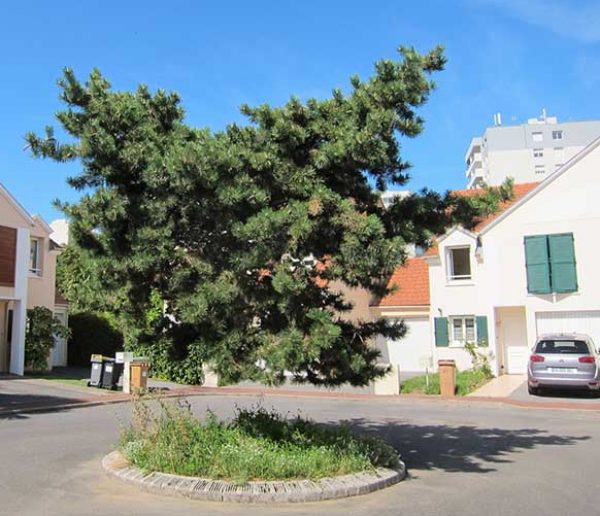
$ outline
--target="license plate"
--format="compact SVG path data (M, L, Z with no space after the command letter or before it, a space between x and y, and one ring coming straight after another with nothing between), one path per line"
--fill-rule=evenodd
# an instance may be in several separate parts
M547 368L548 372L557 373L572 373L577 372L577 368L569 368L553 367L549 367Z

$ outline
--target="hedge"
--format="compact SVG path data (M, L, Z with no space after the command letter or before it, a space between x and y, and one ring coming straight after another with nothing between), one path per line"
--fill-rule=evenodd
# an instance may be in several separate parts
M90 356L93 354L100 354L108 356L114 356L115 352L123 350L123 335L111 325L108 319L99 314L87 313L76 313L69 315L69 326L71 333L69 340L68 351L68 364L71 366L89 366L90 362Z

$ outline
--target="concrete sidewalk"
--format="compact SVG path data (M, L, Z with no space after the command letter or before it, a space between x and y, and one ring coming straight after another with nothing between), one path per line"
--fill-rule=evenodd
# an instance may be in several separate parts
M527 377L524 373L523 375L502 375L494 378L486 384L467 396L471 397L507 398L521 386L526 382Z

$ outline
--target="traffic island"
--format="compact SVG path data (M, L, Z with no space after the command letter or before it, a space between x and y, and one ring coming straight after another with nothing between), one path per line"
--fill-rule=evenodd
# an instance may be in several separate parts
M215 501L245 503L294 503L322 501L366 494L388 487L401 481L406 476L406 470L402 461L396 470L385 468L378 468L372 471L320 479L315 481L309 480L277 481L251 481L241 484L228 481L214 480L156 472L146 473L132 465L119 451L114 451L103 458L102 466L109 475L147 491L159 494L209 501Z
M131 422L129 428L123 428L117 451L104 458L103 467L114 476L148 490L198 499L260 503L271 502L303 502L325 500L368 493L400 481L405 476L405 467L395 449L373 432L367 434L355 432L347 423L321 424L299 416L284 415L258 404L247 408L235 407L234 416L220 420L211 410L199 419L185 399L171 400L151 396L133 397Z

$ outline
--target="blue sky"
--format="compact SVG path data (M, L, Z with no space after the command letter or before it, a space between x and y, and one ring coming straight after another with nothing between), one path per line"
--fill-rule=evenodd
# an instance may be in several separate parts
M61 216L51 205L53 199L76 201L76 194L65 184L65 178L77 170L75 165L66 166L33 159L23 150L26 131L41 131L60 107L56 80L67 65L83 78L97 66L117 89L134 89L139 82L181 94L188 124L219 130L232 121L242 121L238 108L241 103L282 105L292 93L303 98L328 96L333 87L347 87L349 75L369 76L375 59L395 57L398 45L412 45L423 52L439 42L446 47L447 69L435 77L438 87L421 113L426 120L426 131L414 140L401 140L403 157L413 162L411 189L429 187L441 191L465 186L463 157L470 139L492 123L493 112L501 112L504 124L519 123L540 113L543 107L563 121L600 118L600 104L597 99L600 83L600 3L589 0L465 0L381 1L329 0L225 2L162 0L4 1L0 7L0 46L3 50L0 71L0 180L31 213L39 213L49 221Z

